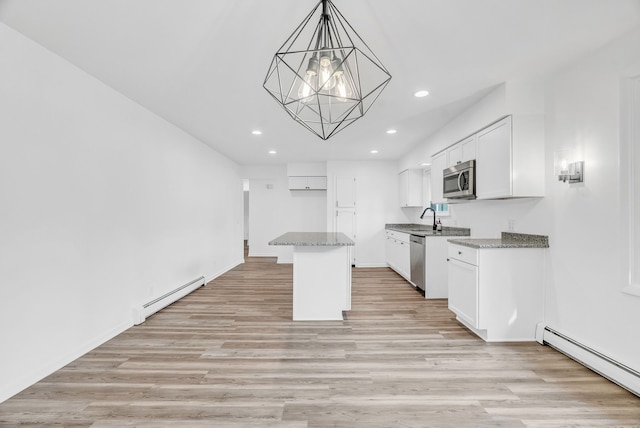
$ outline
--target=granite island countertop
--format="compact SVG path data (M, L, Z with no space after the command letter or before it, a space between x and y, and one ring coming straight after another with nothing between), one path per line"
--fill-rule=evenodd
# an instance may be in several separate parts
M339 232L288 232L268 242L268 245L278 245L285 246L289 245L298 246L352 246L356 243L343 233Z
M442 231L434 231L430 225L418 224L386 224L385 229L425 237L470 236L470 228L450 227L443 226Z
M515 248L549 248L548 236L542 235L523 234L510 232L502 232L501 238L491 239L479 239L475 238L461 239L449 239L448 242L455 244L477 249Z

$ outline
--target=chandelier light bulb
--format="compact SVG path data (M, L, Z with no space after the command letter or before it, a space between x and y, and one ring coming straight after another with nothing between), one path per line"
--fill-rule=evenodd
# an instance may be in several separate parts
M323 53L320 59L320 74L318 83L320 90L325 91L330 91L334 88L336 84L336 80L334 76L334 70L331 59L328 53Z
M305 103L310 101L312 97L311 96L314 91L316 77L316 73L312 71L307 71L304 80L301 84L298 91L298 96L301 102Z
M313 93L316 91L317 86L317 77L318 61L316 56L312 56L309 60L304 80L301 83L298 90L298 95L300 102L305 103L311 101Z
M342 71L336 71L336 92L337 100L345 103L347 99L353 97L353 92L351 86L347 81L346 77Z

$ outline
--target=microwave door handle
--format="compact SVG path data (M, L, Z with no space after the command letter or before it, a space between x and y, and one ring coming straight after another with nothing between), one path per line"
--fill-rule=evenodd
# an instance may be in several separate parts
M460 172L457 179L457 183L458 185L459 191L463 191L463 189L460 180L461 182L461 178L463 178L464 174L464 172Z

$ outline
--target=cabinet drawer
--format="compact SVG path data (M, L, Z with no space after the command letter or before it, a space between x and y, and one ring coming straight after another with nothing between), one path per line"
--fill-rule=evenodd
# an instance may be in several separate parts
M478 250L476 249L464 246L449 243L448 248L448 259L455 259L477 266L478 264Z
M402 242L409 243L409 238L410 234L390 230L386 230L387 237L390 238L395 239Z

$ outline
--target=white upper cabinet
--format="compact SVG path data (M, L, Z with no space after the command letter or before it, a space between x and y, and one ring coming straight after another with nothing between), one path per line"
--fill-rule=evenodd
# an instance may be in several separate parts
M499 199L517 197L544 197L544 123L541 116L532 115L528 116L505 117L446 149L432 156L431 189L433 203L447 202L442 195L442 170L452 166L472 159L476 160L475 170L476 176L476 199Z
M448 151L447 152L447 167L451 166L456 165L462 162L462 147L459 143L446 150Z
M478 199L492 199L516 197L544 197L544 186L545 180L543 126L542 118L536 117L514 117L508 116L477 133L476 191Z
M512 144L511 131L511 118L508 117L483 130L478 133L478 139L477 150L478 158L476 164L476 195L478 199L486 199L507 197L512 195L512 163L511 148Z
M476 149L477 145L477 140L476 135L472 135L459 143L461 150L461 157L460 162L464 162L476 159L477 153Z
M291 163L287 164L287 171L289 190L327 190L326 163L320 162L315 162L313 163Z
M447 166L447 152L442 152L433 156L431 160L431 175L430 179L431 187L431 203L446 203L446 200L443 196L443 171Z
M476 144L477 134L474 134L457 143L446 150L447 158L446 166L449 167L471 160L476 159Z
M400 207L422 207L423 203L422 197L423 193L422 188L423 178L421 169L408 169L403 171L399 175L399 191Z
M289 189L292 190L327 190L327 176L291 176L288 177Z

